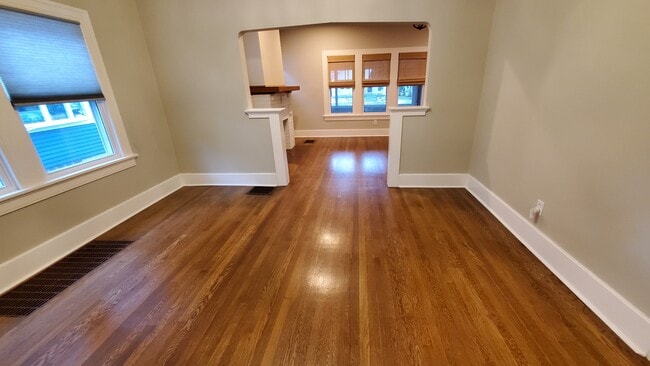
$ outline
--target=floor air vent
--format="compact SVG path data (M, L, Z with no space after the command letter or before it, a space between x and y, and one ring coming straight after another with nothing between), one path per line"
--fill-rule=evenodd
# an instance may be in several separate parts
M312 139L308 139L304 141L304 144L314 144L315 142L316 141Z
M269 195L273 193L274 187L259 186L255 186L246 194L253 195Z
M16 317L27 316L68 287L133 242L131 241L92 241L75 251L15 288L0 297L0 317Z

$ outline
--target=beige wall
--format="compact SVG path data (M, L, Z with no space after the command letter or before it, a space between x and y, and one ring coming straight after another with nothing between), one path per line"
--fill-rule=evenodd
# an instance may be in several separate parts
M650 21L650 2L643 0L619 2L595 0L532 1L498 0L496 8L470 172L521 214L525 216L537 198L544 200L546 205L538 227L587 267L647 315L650 315L650 195L648 189L650 178L650 71Z
M79 0L67 0L59 2L88 10L103 58L131 144L139 157L135 167L0 217L0 264L120 203L176 174L178 169L166 121L139 20L136 6L132 0L99 1Z
M254 31L252 32L247 32L242 35L242 41L246 58L246 65L248 76L249 85L265 85L264 76L264 72L262 64L262 58L260 46L259 32Z
M280 86L285 85L282 57L282 50L279 30L256 31L246 32L242 36L248 76L249 85L254 86Z
M299 85L302 90L292 93L292 106L295 128L301 130L346 129L375 128L388 128L388 121L378 121L377 126L370 121L324 121L323 90L322 51L329 50L362 49L406 47L428 47L428 29L419 31L412 27L412 23L367 23L363 24L330 24L285 28L280 31L281 37L285 74L285 81L290 85Z
M289 0L278 2L247 0L232 2L200 0L193 1L171 0L137 0L154 67L164 103L181 171L209 173L234 172L273 172L273 167L268 122L264 120L250 120L243 114L247 106L246 91L238 38L241 31L280 28L291 26L337 22L401 22L408 21L427 22L431 24L431 50L428 95L432 110L425 119L426 125L417 127L419 134L409 133L411 125L404 126L410 139L403 141L403 149L408 157L412 149L424 154L405 165L419 172L467 172L483 75L483 70L494 2L481 0L402 0L349 1L345 0L319 1ZM319 91L313 103L322 109L322 95Z
M259 45L262 56L262 64L264 75L264 85L269 86L285 85L283 70L282 50L281 45L279 30L258 31L260 44Z

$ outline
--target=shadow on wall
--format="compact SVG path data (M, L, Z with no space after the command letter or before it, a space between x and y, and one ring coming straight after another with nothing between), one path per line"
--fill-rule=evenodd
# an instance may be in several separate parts
M535 157L535 153L529 154L528 136L532 125L539 129L541 121L536 120L536 116L529 112L534 106L546 84L546 76L552 66L566 19L576 5L572 2L566 2L561 5L562 9L540 6L533 13L532 8L513 1L505 12L496 11L491 36L492 41L486 66L483 90L481 96L470 170L486 187L491 187L491 176L525 176L526 167L521 159L517 162L500 155L507 153L498 146L508 145L527 156ZM544 17L552 17L557 20L558 27L549 28L547 24L539 21L541 13L548 13ZM520 45L522 47L504 49L503 42L494 42L495 39L509 39L508 43ZM503 22L498 16L509 19L510 27L499 27ZM527 182L510 181L514 185L521 187ZM506 129L508 134L495 134L494 131ZM490 165L488 161L501 161L505 164ZM517 104L515 108L510 108L513 103ZM499 169L491 173L490 169ZM533 163L527 160L526 165Z

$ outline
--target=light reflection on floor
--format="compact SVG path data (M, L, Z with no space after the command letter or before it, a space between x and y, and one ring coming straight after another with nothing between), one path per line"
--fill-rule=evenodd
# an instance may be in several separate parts
M384 153L372 151L362 153L362 167L364 174L378 174L385 173L386 169L386 156Z
M308 286L313 292L325 295L331 294L341 287L341 283L337 283L337 280L335 276L325 270L321 268L313 271L309 276L308 281Z
M332 230L326 229L320 233L319 238L319 247L323 249L330 249L334 250L338 248L340 243L340 235Z
M330 166L333 172L339 174L353 174L355 171L355 158L354 153L348 152L337 152L332 154L330 158Z
M349 176L355 176L386 174L386 151L367 151L359 153L341 151L333 152L329 158L329 167L334 175L345 176L335 180L330 186L336 198L349 199L348 194L353 193L359 185L359 180ZM337 278L336 274L323 267L321 263L315 263L310 266L310 271L306 278L307 288L315 294L329 296L340 291L342 287L341 278ZM322 255L335 255L347 244L335 227L328 227L320 230L316 244L321 250Z
M369 151L361 154L360 161L361 172L365 174L380 174L385 173L386 167L386 156L384 153L375 151ZM334 152L330 158L330 167L335 174L355 174L358 161L357 163L357 158L353 152Z

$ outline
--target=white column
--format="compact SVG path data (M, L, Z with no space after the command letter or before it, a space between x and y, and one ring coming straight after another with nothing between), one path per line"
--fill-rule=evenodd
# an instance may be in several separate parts
M387 187L399 187L399 180L401 153L402 134L404 117L409 116L423 116L430 108L426 106L407 107L394 107L388 108L390 113L389 140L387 170Z
M289 182L289 172L286 151L284 147L284 133L281 115L284 112L285 108L256 108L244 111L250 119L258 119L269 118L271 136L276 178L277 186L286 186Z

